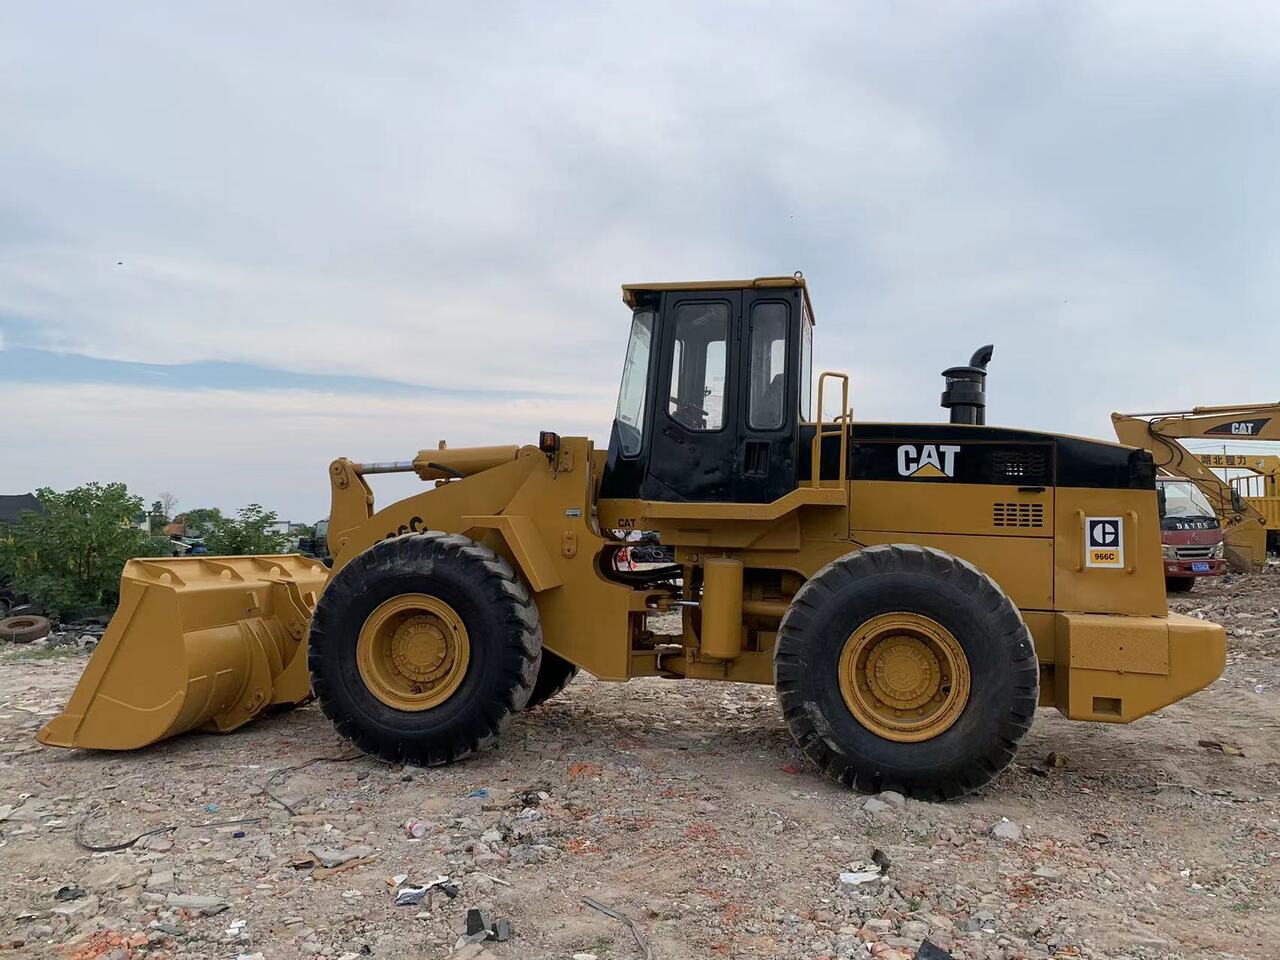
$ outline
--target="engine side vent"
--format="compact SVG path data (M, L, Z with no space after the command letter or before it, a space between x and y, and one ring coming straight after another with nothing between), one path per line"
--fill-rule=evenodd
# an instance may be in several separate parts
M1045 452L1016 450L1018 451L998 451L993 454L993 465L994 481L1001 482L1031 484L1042 484L1047 482L1047 458Z
M1000 528L1044 528L1044 505L1040 503L1002 502L995 502L993 506L993 526Z

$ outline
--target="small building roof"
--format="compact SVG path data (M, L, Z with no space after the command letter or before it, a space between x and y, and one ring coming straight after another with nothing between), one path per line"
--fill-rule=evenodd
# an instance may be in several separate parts
M12 523L17 521L22 513L28 512L43 513L44 509L38 498L33 494L27 493L16 495L0 495L0 523Z
M797 288L801 290L810 320L814 322L814 310L809 296L805 279L798 270L794 275L787 276L761 277L752 279L623 284L622 289L622 297L625 304L634 309L637 303L636 292L668 292L736 290L770 288Z

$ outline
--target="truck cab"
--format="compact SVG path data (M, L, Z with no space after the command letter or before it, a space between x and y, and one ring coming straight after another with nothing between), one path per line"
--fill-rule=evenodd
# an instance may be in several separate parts
M1223 535L1219 521L1207 498L1192 481L1173 477L1157 476L1157 490L1160 509L1161 542L1167 591L1177 593L1190 592L1198 578L1222 575L1225 571Z

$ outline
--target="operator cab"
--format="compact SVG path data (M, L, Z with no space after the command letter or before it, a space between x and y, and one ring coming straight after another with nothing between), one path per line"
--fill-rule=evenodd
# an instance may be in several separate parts
M600 488L601 498L704 502L764 503L776 500L798 487L799 425L810 418L813 314L803 276L692 283L624 285L623 300L634 312L618 402Z

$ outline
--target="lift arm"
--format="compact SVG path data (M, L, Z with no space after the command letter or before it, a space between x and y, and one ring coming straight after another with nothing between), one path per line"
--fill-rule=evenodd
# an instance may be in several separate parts
M1180 443L1182 439L1219 439L1232 442L1246 440L1280 440L1280 403L1197 407L1187 410L1112 415L1113 426L1120 442L1151 450L1157 467L1168 473L1190 480L1204 493L1220 519L1226 542L1227 560L1238 570L1258 569L1266 562L1266 518L1245 500L1233 486L1215 474L1209 466Z

